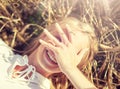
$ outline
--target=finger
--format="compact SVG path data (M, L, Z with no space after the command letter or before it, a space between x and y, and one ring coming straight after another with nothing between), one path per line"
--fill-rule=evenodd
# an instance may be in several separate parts
M77 63L81 63L84 59L85 61L84 57L87 56L89 49L90 48L86 48L84 49L78 54L78 58L79 58Z
M73 35L72 30L68 24L66 24L66 30L68 34L67 33L69 41L72 42L72 33Z
M58 23L55 24L55 25L60 36L61 40L64 44L68 44L69 42L69 41L65 33L62 29Z
M59 40L55 38L48 30L44 29L44 32L49 39L53 41L56 45L60 45L62 44L58 41Z
M45 42L45 41L40 39L39 41L41 44L42 45L43 45L48 48L52 50L52 51L56 49L57 48L53 45L49 43Z

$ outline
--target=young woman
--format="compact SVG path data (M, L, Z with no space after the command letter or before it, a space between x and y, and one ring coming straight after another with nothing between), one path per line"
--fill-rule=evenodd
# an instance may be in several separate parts
M96 89L96 87L84 76L80 70L85 65L88 60L91 60L94 54L97 50L97 40L94 29L89 24L85 23L83 23L72 17L70 17L57 22L50 26L46 29L43 32L33 43L29 48L28 50L24 51L25 55L26 56L21 56L13 53L8 47L8 46L1 41L0 44L0 48L3 48L3 51L1 51L0 58L1 58L0 65L2 66L0 69L0 76L1 74L0 83L0 88L3 89L12 89L18 88L23 89L50 89L50 83L48 79L47 78L51 75L55 73L63 72L72 83L76 89Z

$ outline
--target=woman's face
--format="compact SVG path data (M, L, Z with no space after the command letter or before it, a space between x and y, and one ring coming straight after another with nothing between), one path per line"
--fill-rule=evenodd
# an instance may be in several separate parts
M54 73L61 72L55 59L54 54L50 49L48 49L45 47L41 45L38 47L37 54L37 59L39 63L39 65L41 68L49 73ZM89 41L88 36L87 36L83 33L80 31L76 29L72 29L72 33L71 31L72 37L70 38L74 41L72 41L72 45L76 48L75 49L77 55L82 49L90 47L89 46ZM60 41L62 41L59 39L61 39L57 31L57 29L53 29L49 32L55 37ZM40 35L40 39L41 39L54 45L56 43L51 42L49 38L43 33L41 37ZM67 36L66 28L63 29L63 30Z

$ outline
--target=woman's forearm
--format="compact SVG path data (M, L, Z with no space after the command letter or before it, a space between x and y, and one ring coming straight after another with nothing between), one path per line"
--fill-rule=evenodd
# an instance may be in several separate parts
M67 70L65 73L66 75L75 87L77 89L98 89L86 78L80 70L76 67L77 68L75 68L72 70Z

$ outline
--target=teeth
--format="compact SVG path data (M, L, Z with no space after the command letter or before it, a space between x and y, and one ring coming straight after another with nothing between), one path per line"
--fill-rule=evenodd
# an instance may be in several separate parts
M53 55L52 57L48 51L47 53L49 57L53 62L57 63L53 57Z

